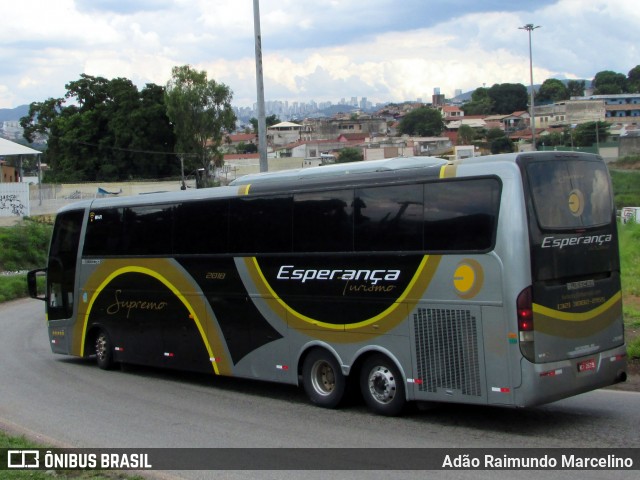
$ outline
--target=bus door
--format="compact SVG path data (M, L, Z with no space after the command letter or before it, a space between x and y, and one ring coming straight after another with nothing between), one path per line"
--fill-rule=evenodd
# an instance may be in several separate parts
M615 212L607 168L599 156L575 156L547 157L533 159L526 157L519 159L524 179L528 208L531 251L532 287L521 293L519 303L532 305L532 322L521 321L520 330L521 349L528 360L535 363L545 363L569 359L582 359L585 363L579 369L596 370L593 354L623 345L623 331L619 259Z
M74 289L76 277L76 270L79 248L79 242L84 214L84 210L73 210L57 214L52 237L47 268L47 284L46 291L48 321L71 318L73 314L76 298L74 298Z

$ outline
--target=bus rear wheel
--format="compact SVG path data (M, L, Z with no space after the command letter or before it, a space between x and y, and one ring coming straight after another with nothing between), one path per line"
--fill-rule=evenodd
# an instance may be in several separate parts
M310 352L305 359L303 365L303 383L305 391L312 403L324 408L336 408L340 403L344 396L346 388L346 381L345 377L342 373L340 366L333 355L324 350L317 349Z
M113 348L108 334L104 330L100 330L96 338L95 345L96 360L98 367L104 370L110 370L113 366Z
M406 403L404 383L399 371L393 362L384 355L377 354L368 358L364 363L361 370L360 381L361 392L365 402L371 410L378 414L389 416L396 416L403 412Z

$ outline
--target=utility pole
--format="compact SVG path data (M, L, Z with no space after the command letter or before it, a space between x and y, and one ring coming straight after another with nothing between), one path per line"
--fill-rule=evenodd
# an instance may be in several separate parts
M258 121L258 148L260 159L260 172L268 172L267 151L266 128L266 117L264 95L262 56L260 25L259 0L253 0L254 18L255 46L256 75L257 89Z
M39 153L37 156L38 179L38 186L39 206L43 205L42 204L42 191L41 187L42 183L42 169L41 156Z
M527 24L524 26L518 28L528 31L529 43L530 71L530 117L531 121L532 143L532 147L534 151L536 150L535 127L534 98L534 86L533 81L532 58L532 53L531 32L535 29L540 28L540 26L535 26L532 24Z
M179 156L181 167L181 190L186 190L186 186L184 172L184 155L180 154Z

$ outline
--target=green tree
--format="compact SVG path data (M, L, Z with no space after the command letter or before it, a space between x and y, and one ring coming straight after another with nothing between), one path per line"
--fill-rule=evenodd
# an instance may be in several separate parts
M483 87L475 90L472 95L472 100L461 107L466 115L510 114L517 111L526 111L528 107L528 95L526 87L521 84L495 84L488 89Z
M487 88L483 87L478 87L473 93L472 91L471 100L476 102L485 101L485 100L489 101L491 100L489 96L489 91Z
M37 138L47 138L47 145L41 160L50 167L54 167L59 147L59 129L57 120L63 110L64 98L50 98L42 102L33 102L30 104L28 114L20 119L20 124L23 129L23 136L29 143L33 143ZM46 175L43 181L47 181L50 175Z
M493 109L493 102L489 96L487 88L481 87L473 91L470 101L464 104L461 108L464 111L465 115L489 115Z
M500 128L494 127L495 128L490 128L486 133L486 139L488 143L490 143L497 139L501 138L506 137L506 135L505 131Z
M628 93L640 93L640 65L637 66L630 70L627 77L628 83Z
M623 74L610 71L602 71L597 73L593 81L593 85L595 89L594 94L601 95L626 93L628 91L627 84L627 77Z
M178 175L180 162L170 153L174 153L175 138L172 126L166 113L166 107L164 99L165 87L154 84L147 84L140 93L138 103L138 108L129 114L129 125L131 129L131 137L130 148L141 152L130 160L136 164L135 169L137 176L155 179ZM121 112L124 116L127 112Z
M488 95L493 103L493 109L492 113L499 114L510 114L517 111L526 111L528 107L528 95L526 87L521 84L512 84L507 83L503 84L494 84L488 91Z
M273 115L266 116L265 120L267 129L268 128L281 122L281 120L275 114L271 114ZM250 122L253 128L253 133L258 134L258 119L256 118L252 118L251 117Z
M445 128L444 120L438 110L428 107L419 107L410 112L401 119L398 130L402 134L424 136L439 136Z
M475 139L475 131L471 126L467 125L461 125L458 130L457 139L457 145L471 145Z
M585 80L569 80L567 83L567 89L569 98L576 96L577 97L584 96L585 84Z
M34 142L36 135L41 135L46 137L50 135L54 120L60 115L64 101L62 98L50 98L42 102L33 102L30 104L28 114L20 119L20 123L23 130L23 137L30 143Z
M199 178L198 187L212 186L209 173L212 161L215 165L222 165L222 155L220 148L224 140L224 135L235 128L236 117L231 107L232 93L229 87L212 79L208 80L206 71L198 71L187 65L172 68L172 77L166 86L165 99L167 107L167 114L173 125L176 141L176 152L184 156L187 167L202 168L206 175Z
M513 151L513 144L506 134L505 131L499 128L495 127L490 129L486 131L485 136L486 142L488 147L493 154L500 153L508 153Z
M567 88L563 82L557 79L553 78L544 81L537 93L535 102L536 104L555 103L560 101L569 99L569 93Z
M342 149L339 154L337 160L336 158L336 163L347 163L359 161L362 161L364 157L362 152L357 148L351 147L347 147Z
M606 141L609 134L610 123L606 122L599 122L588 122L577 125L573 132L573 141L575 146L584 147L589 146Z
M548 134L540 137L540 143L545 146L560 146L564 144L564 133L560 132L552 132Z
M31 103L28 115L21 119L25 138L32 142L37 134L46 135L48 139L44 160L52 168L44 178L48 181L73 181L120 180L132 178L156 178L177 174L179 165L172 154L174 139L166 113L162 88L150 83L141 91L129 80L123 78L109 79L82 74L79 79L68 83L65 98Z
M492 141L490 145L490 149L492 154L506 153L510 153L514 151L513 144L509 138L505 136L496 139Z
M249 143L241 142L237 145L236 149L236 153L242 154L257 153L258 149L257 145L253 143Z

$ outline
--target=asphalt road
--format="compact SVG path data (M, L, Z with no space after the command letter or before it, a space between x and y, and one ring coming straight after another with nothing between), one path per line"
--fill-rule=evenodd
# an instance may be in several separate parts
M233 447L362 447L366 448L431 447L457 448L552 447L640 448L640 393L601 390L533 409L522 410L456 405L446 405L427 410L416 410L400 418L387 418L373 415L361 404L330 411L311 406L302 391L294 387L267 383L134 367L111 371L100 371L92 361L51 354L48 343L42 301L20 300L0 305L0 427L28 434L51 444L80 447L203 447L210 448ZM256 472L240 471L220 473L187 471L164 474L184 478L329 478L328 472ZM393 472L393 478L529 478L532 472ZM586 471L570 473L560 471L536 474L536 478L636 478L637 472L608 472ZM390 478L392 472L354 471L331 476L335 478Z

